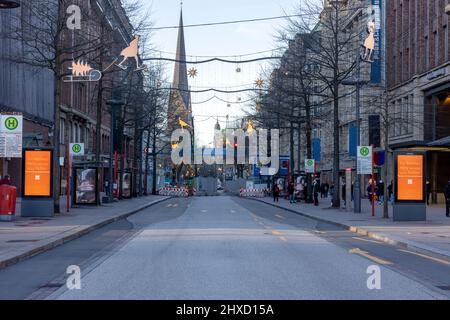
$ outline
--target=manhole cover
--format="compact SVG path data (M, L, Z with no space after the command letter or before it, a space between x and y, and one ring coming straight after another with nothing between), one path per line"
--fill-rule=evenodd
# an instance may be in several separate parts
M18 240L10 240L6 242L9 243L21 243L32 242L36 242L40 240L24 240L20 239Z

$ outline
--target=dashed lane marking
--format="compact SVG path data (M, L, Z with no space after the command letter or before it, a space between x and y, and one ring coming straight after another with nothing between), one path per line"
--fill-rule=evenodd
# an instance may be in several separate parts
M281 232L277 230L273 230L271 231L272 235L281 235Z
M284 242L288 242L288 239L285 237L279 237L280 240Z
M380 244L382 243L374 240L367 239L356 237L352 237L352 239L363 241L368 242L379 244Z
M275 217L276 217L283 220L286 218L278 214L276 214Z
M375 262L378 264L383 265L391 265L392 263L392 262L385 260L382 259L369 254L369 253L358 248L353 248L355 249L351 249L349 252L353 254L357 254Z
M423 254L406 250L400 249L398 249L399 251L407 253L414 255L437 262L447 265L450 265L450 262L445 260L433 257Z

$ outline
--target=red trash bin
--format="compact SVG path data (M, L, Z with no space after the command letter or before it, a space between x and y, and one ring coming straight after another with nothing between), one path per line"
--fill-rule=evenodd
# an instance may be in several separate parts
M13 186L7 185L0 185L0 221L9 221L13 220L15 214L16 206L16 202L17 188Z

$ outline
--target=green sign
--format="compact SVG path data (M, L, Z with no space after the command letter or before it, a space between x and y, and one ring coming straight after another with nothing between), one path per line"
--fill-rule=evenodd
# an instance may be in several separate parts
M12 116L5 119L5 128L12 131L18 128L19 122L17 118Z
M70 146L70 154L76 156L80 156L84 155L84 143L71 143Z

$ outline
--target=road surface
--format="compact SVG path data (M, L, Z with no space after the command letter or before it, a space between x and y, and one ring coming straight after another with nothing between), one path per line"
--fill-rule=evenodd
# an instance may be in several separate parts
M226 299L266 300L273 299L450 299L450 262L440 257L434 257L392 246L346 231L332 225L319 222L252 200L221 196L170 200L149 208L124 220L107 226L57 248L0 271L0 299L193 299L197 300ZM79 266L81 273L81 290L69 290L66 285L67 277L66 268L71 265ZM367 269L379 267L381 289L369 289Z

